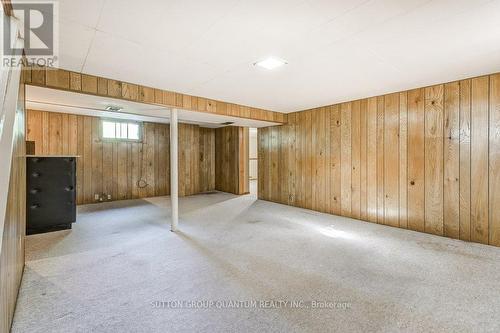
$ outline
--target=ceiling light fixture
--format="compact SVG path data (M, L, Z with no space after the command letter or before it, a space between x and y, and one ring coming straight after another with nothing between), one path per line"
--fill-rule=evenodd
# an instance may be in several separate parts
M123 108L118 106L113 105L110 105L106 106L105 110L107 111L114 112L119 112L123 110Z
M287 62L281 59L276 58L272 57L270 57L263 60L254 63L254 65L270 70L272 70L287 64Z

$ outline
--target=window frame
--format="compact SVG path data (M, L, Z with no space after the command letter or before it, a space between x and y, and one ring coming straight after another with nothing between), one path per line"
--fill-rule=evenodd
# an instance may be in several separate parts
M100 118L100 124L99 128L100 132L100 138L102 141L113 142L126 142L139 143L143 142L143 129L144 123L140 121L138 121L123 119ZM138 126L138 139L120 138L105 138L104 135L103 124L105 121L108 122L118 123L123 124L123 123L128 124L137 124ZM116 136L116 131L115 134Z

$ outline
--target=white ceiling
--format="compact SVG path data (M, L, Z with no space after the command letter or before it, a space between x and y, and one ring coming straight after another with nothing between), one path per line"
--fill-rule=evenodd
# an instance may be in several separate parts
M210 0L142 0L60 0L60 67L170 90L283 112L295 111L318 106L500 71L500 0ZM287 60L289 64L275 71L266 71L251 64L270 55Z
M34 86L26 86L26 108L31 109L44 111L65 113L110 118L162 123L170 123L170 114L169 109L164 107L135 102L78 93ZM203 127L214 128L223 127L225 122L232 122L234 126L257 127L263 127L276 125L276 123L239 118L185 110L180 109L178 113L179 122L199 125ZM106 106L117 106L123 109L119 112L113 112L105 111Z

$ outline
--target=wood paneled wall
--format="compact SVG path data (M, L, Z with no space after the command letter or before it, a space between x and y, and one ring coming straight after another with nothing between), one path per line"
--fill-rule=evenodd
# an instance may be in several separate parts
M146 103L180 108L193 111L211 113L236 117L274 122L283 124L285 115L281 113L205 98L178 93L100 77L58 69L33 66L34 67L23 67L25 80L26 84L56 89L101 96L129 100Z
M167 195L170 193L170 134L168 124L144 123L143 132L143 139L142 143L107 141L100 140L100 118L32 110L27 111L27 140L35 142L36 154L58 155L63 154L72 154L81 156L77 161L77 204L95 203L95 194L112 194L112 200L117 200ZM197 125L179 124L179 195L184 196L214 189L215 165L215 133L213 129L201 128ZM149 184L141 189L137 183L141 177L142 172L142 178Z
M216 172L215 177L215 187L217 190L236 194L244 194L249 193L249 140L249 129L245 127L228 126L216 129L215 141L216 149L215 168Z
M183 196L215 190L215 130L188 124L178 124L179 142L178 140L179 162L179 173L178 177L179 183L179 196Z
M259 198L333 214L469 241L500 246L500 74L496 74L350 102L289 114L287 125L259 129Z
M12 159L6 156L2 156L2 163L11 163L11 168L6 211L4 223L2 238L2 242L0 256L0 332L9 332L13 317L18 293L24 268L25 258L24 246L25 242L26 216L26 174L25 151L25 137L24 122L25 118L24 101L24 84L20 84L14 128Z

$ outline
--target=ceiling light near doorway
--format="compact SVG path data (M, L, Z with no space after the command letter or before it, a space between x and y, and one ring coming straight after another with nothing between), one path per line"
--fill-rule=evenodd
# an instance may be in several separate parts
M105 110L107 111L114 112L119 112L123 110L123 108L119 106L113 105L110 105L106 106Z
M272 57L270 57L263 60L254 63L254 65L270 70L273 70L286 64L288 63L284 60Z

